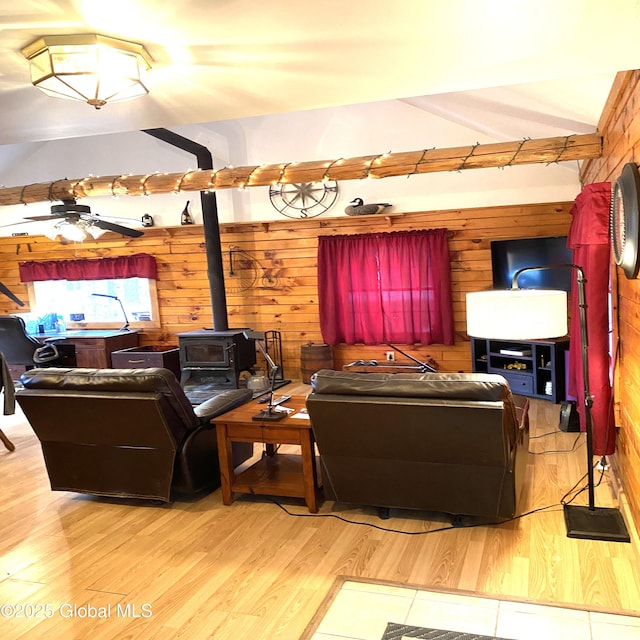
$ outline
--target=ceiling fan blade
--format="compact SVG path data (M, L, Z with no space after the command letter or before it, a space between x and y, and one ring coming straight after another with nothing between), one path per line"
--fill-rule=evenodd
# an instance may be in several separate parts
M141 237L145 233L137 229L134 229L113 223L104 220L92 219L92 224L99 228L116 232L129 237Z
M0 281L0 292L4 294L8 297L14 302L20 306L24 306L24 302L22 301L14 294L2 283Z
M25 216L23 220L36 221L45 221L53 219L68 217L67 214L55 214L51 213L51 214L36 216Z
M23 220L21 221L15 222L3 225L0 225L0 228L5 228L10 227L17 226L30 223L36 221L30 220Z
M115 222L130 222L135 224L140 222L140 218L133 218L117 216L111 216L102 214L92 213L91 214L81 216L85 219L89 219L94 220L98 219L101 220L105 220Z

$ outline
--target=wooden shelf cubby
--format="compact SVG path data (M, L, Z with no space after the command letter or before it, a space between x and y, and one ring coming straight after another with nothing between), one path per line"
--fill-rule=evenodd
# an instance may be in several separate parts
M569 338L564 338L530 341L514 341L479 338L471 338L472 366L474 372L493 373L503 375L509 382L513 393L548 400L554 403L559 403L565 400L566 393L565 384L565 352L569 347Z

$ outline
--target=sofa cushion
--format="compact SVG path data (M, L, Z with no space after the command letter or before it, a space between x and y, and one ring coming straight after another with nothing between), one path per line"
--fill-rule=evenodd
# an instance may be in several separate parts
M313 375L311 381L313 392L320 394L429 398L467 400L504 401L512 395L507 381L502 375L475 373L359 373L321 369Z
M167 369L154 367L154 368L108 369L78 368L38 368L26 371L19 380L26 389L39 389L73 391L112 392L156 392L164 396L177 414L186 425L197 426L199 422L175 375Z
M214 396L194 408L195 414L203 421L208 421L252 399L254 393L249 389L244 388L242 389L231 389L220 391Z

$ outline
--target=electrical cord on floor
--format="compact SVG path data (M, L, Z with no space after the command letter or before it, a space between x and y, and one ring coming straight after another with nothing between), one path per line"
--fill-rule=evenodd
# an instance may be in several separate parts
M571 453L575 451L577 446L580 439L581 434L579 433L576 437L572 446L570 449L558 450L546 450L538 452L533 451L529 450L528 453L532 455L541 455L555 453ZM551 435L555 432L550 432L539 436L535 436L534 438L542 437L547 435Z
M494 522L475 522L468 524L463 524L461 520L456 520L459 524L450 525L426 531L417 531L411 532L399 530L361 521L351 520L335 514L294 513L290 511L276 500L272 499L270 500L288 515L296 517L323 518L333 518L342 521L346 523L370 527L378 530L410 536L426 535L451 530L455 530L485 526L490 526L503 525L533 514L547 510L559 508L562 504L555 504L531 510L525 513L516 515L511 518Z
M586 472L562 497L558 503L534 509L504 520L484 522L475 522L464 524L460 515L454 519L455 524L424 531L409 532L360 521L348 519L332 513L327 514L297 513L291 512L283 505L273 498L267 498L288 515L295 517L324 518L333 518L346 523L370 527L378 530L410 536L425 535L451 530L455 530L485 526L497 526L507 524L536 513L551 510L558 510L571 503L582 493L588 489L588 483L578 489L578 487L587 477ZM534 455L539 455L549 453L568 453L574 451L583 433L578 433L571 448L567 450L528 452ZM600 476L593 488L600 486L606 469L606 457L602 456L599 462L593 465L600 464ZM555 434L556 432L550 432L533 437L533 439Z
M582 493L588 489L588 483L583 485L582 487L578 489L578 485L586 479L587 475L586 472L574 485L574 486L565 493L560 502L563 506L570 504ZM594 484L594 489L600 486L604 476L605 468L603 465L600 470L600 475L598 479ZM570 499L567 498L573 493Z
M534 509L507 519L498 521L463 523L461 517L456 517L455 524L425 531L407 532L366 522L351 520L335 514L292 513L283 505L273 498L268 499L288 515L296 517L323 518L333 518L351 524L371 527L378 530L410 536L424 535L457 529L472 528L483 526L496 526L503 525L540 512L562 508L566 505L570 504L582 493L588 489L588 484L578 487L587 477L586 472L562 497L558 503ZM604 456L599 462L601 466L600 475L593 488L599 487L604 477L606 460ZM576 438L577 443L580 433Z
M529 439L532 440L553 435L555 435L559 432L556 430L552 431L550 431L539 435L533 436L529 435Z

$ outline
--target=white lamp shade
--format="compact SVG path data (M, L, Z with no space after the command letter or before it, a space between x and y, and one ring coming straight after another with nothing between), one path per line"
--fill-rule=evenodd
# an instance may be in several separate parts
M561 337L567 334L567 295L565 291L547 290L511 289L513 290L496 290L468 293L466 297L467 331L468 336L494 339L515 340L531 340Z

